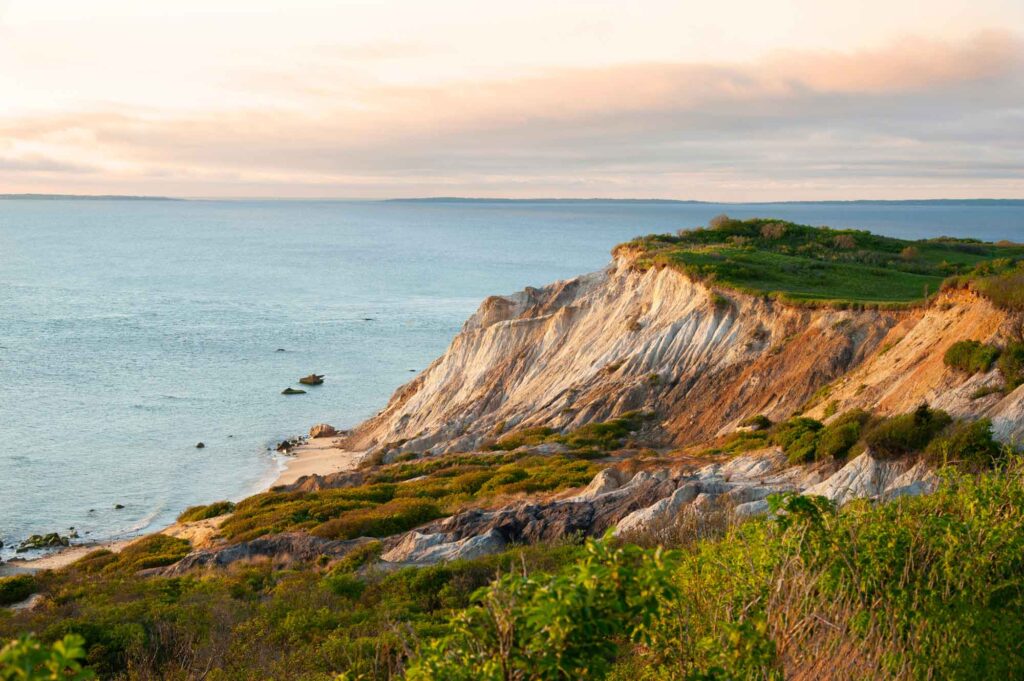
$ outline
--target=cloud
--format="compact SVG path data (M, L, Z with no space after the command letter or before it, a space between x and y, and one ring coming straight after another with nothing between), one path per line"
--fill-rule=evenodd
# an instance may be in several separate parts
M351 82L342 66L323 65L314 84L300 78L278 106L172 115L164 111L123 109L0 119L0 135L26 148L57 151L61 158L80 157L86 167L101 160L118 183L150 183L154 192L171 186L192 194L242 194L256 186L282 194L394 195L427 193L439 187L465 194L527 191L555 195L597 191L638 195L646 185L672 196L742 199L736 192L790 191L792 197L808 187L841 195L844 179L854 186L892 187L891 179L930 190L969 186L985 194L1024 174L1024 48L1017 35L990 30L956 43L909 37L878 49L855 51L779 51L753 63L651 63L587 69L557 69L511 79L417 87ZM364 48L389 59L387 46ZM284 77L273 88L288 88ZM393 45L395 58L406 53ZM341 50L340 62L353 57Z

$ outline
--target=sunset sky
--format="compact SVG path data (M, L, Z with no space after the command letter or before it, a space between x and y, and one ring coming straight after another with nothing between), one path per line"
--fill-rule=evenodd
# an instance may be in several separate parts
M1024 198L1024 0L690 1L408 1L316 2L308 0L0 0L0 192L113 193L221 197L344 197L457 196L670 198L741 201L748 200L971 197Z

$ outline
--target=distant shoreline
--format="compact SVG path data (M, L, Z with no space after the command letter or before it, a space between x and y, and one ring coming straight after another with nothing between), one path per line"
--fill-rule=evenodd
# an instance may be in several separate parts
M0 200L133 201L168 201L172 202L211 201L237 202L241 201L264 202L331 202L439 204L626 204L736 206L819 205L938 206L1024 206L1024 198L928 199L864 199L745 201L713 201L690 199L641 198L560 198L544 197L526 198L438 196L385 198L298 197L175 197L152 195L93 195L26 193L0 194Z
M49 194L23 193L19 194L0 194L0 200L110 200L133 201L185 201L188 199L162 196L107 195Z

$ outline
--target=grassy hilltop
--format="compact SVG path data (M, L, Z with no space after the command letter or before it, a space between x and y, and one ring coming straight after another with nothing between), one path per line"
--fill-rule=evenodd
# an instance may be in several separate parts
M903 306L921 303L958 277L982 278L1015 271L1017 261L1024 257L1024 244L1001 242L996 244L970 239L942 238L912 241L876 235L866 231L807 226L771 219L733 220L721 215L706 228L683 230L674 235L651 235L635 239L616 248L638 253L636 267L673 267L708 283L756 295L769 295L791 303L842 306Z

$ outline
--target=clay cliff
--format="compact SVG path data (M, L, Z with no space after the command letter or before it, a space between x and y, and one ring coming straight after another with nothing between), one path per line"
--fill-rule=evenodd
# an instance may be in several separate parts
M863 407L885 414L906 411L926 400L960 417L992 416L999 436L1006 440L1024 435L1024 391L973 398L981 386L1000 382L996 370L986 376L966 377L943 365L942 356L948 345L963 339L988 340L999 336L1006 316L982 299L965 291L948 294L924 308L905 310L847 310L798 307L697 282L671 268L638 268L631 253L621 250L606 270L511 295L489 297L465 324L448 349L416 379L397 390L385 409L356 429L345 445L351 449L386 452L389 459L404 451L439 453L476 450L502 433L541 425L564 430L640 409L656 413L661 445L676 446L704 442L733 429L743 418L760 413L779 421L802 409L821 419L827 409Z

